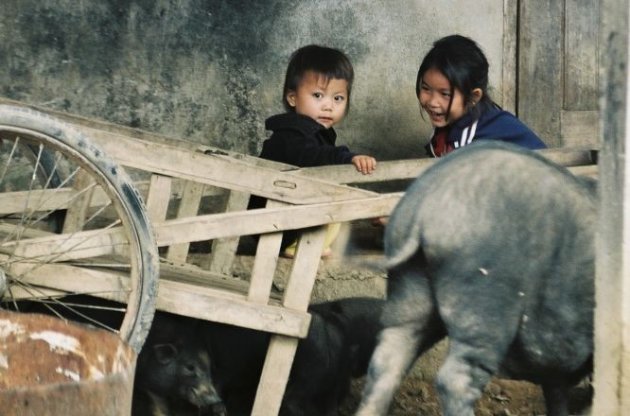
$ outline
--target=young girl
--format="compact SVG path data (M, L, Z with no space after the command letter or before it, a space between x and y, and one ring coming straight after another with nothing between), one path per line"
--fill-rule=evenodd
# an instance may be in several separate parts
M369 175L376 167L376 159L367 155L359 155L350 151L348 147L336 145L336 133L333 127L343 120L348 110L354 74L352 65L346 55L336 49L315 45L308 45L299 49L292 54L286 73L283 91L283 102L286 112L266 119L265 128L274 132L264 143L260 157L303 167L307 167L337 164L352 163L359 172ZM282 247L284 257L293 257L295 250L298 233L285 231ZM330 247L339 230L339 224L330 224L323 257L331 254Z
M430 142L425 146L429 156L438 157L478 140L497 140L508 141L518 145L532 149L538 149L547 147L538 136L512 114L503 110L493 102L488 93L488 61L479 47L473 40L459 35L451 35L438 40L424 58L419 69L416 82L416 92L421 108L427 115L434 129Z

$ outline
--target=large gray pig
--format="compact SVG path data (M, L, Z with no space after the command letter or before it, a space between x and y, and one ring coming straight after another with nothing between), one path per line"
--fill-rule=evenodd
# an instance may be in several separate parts
M470 146L452 153L438 162L414 181L392 213L384 235L388 274L388 297L382 317L383 329L370 363L367 382L357 415L385 415L402 378L418 356L443 337L449 336L449 352L437 376L436 384L444 414L448 416L471 416L476 402L490 378L496 374L531 381L542 385L548 416L568 415L567 389L591 371L593 346L594 272L594 235L597 200L595 182L574 176L565 169L528 150L497 143Z

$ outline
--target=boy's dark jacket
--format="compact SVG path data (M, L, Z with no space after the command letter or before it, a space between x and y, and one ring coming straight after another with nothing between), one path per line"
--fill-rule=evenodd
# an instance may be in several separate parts
M355 154L350 151L347 146L335 146L336 134L333 128L326 128L309 117L295 113L282 113L266 119L265 126L267 130L272 130L273 134L264 142L260 157L301 167L308 167L350 163Z
M449 150L453 150L468 145L473 141L482 140L497 140L509 142L530 149L539 149L547 147L540 138L514 115L495 106L491 106L475 121L469 113L465 115L450 126L435 129L434 133L431 140L425 147L428 155L433 157L440 156L435 153L434 140L440 129L448 129L447 136L447 145Z
M264 142L260 157L301 167L307 167L351 163L352 157L356 155L345 146L335 146L336 133L332 127L328 129L309 117L295 113L288 112L270 117L265 122L266 129L273 131L272 135ZM297 239L299 235L299 230L284 231L281 250ZM263 208L267 199L253 195L250 199L248 209Z

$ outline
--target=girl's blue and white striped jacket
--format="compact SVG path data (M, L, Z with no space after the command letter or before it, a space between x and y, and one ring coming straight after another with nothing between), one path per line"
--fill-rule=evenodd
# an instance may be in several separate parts
M483 140L499 140L513 143L517 145L531 149L539 149L547 147L543 141L530 129L514 115L497 107L491 107L486 111L475 121L469 113L465 115L451 125L447 126L447 148L454 150L470 144L474 141ZM428 155L433 157L437 157L434 147L437 129L434 129L431 139L425 147Z

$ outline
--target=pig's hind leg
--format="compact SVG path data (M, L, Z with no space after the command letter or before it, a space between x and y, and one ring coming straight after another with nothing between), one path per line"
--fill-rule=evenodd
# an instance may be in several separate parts
M494 374L496 374L519 328L522 304L517 292L513 294L511 289L507 289L505 284L496 287L490 279L503 282L510 279L503 279L495 274L493 277L470 275L464 279L454 278L455 274L451 269L447 277L434 287L439 311L449 336L449 352L437 376L436 385L445 416L473 416L475 402L482 394L484 388Z
M390 273L388 284L388 296L381 319L383 325L376 348L371 358L362 399L357 415L367 416L386 415L395 392L409 369L420 354L444 336L443 326L439 322L432 298L428 279L417 265L408 264Z

